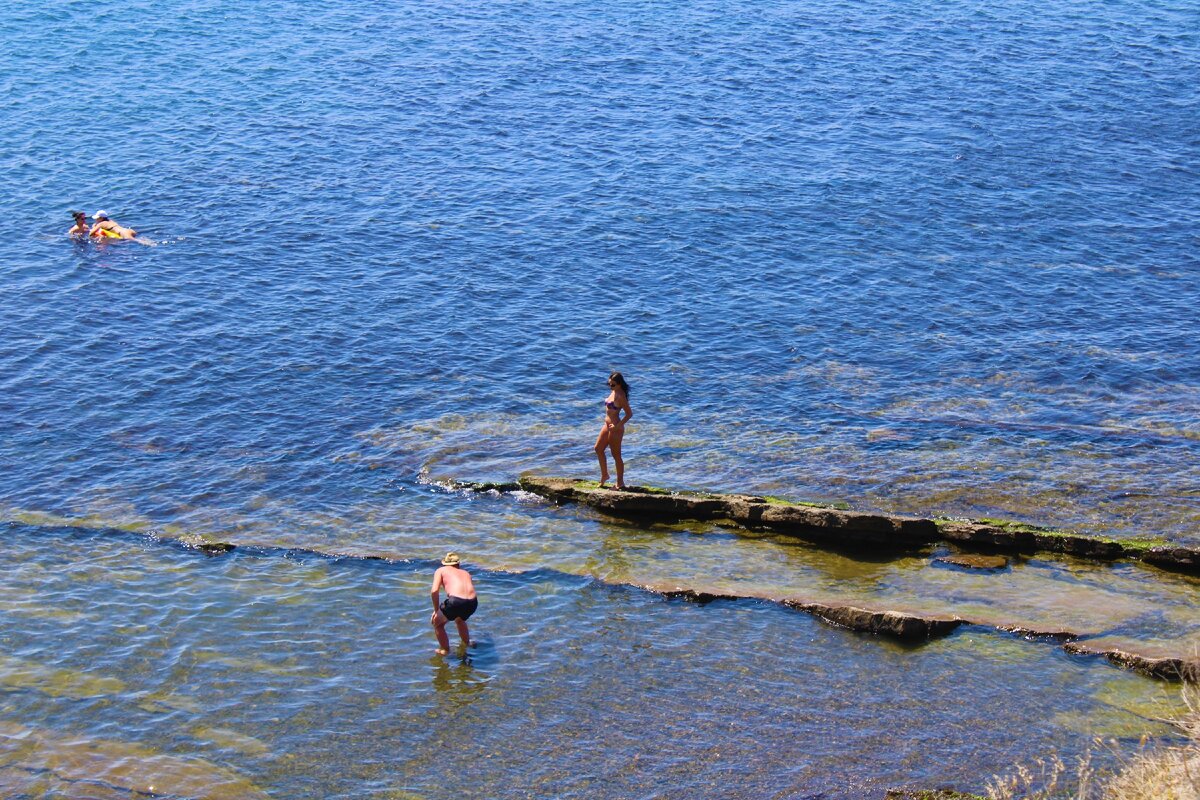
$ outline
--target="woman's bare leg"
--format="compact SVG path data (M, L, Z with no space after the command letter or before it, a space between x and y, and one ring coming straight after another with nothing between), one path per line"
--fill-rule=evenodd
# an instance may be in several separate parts
M596 441L595 450L599 463L601 475L600 485L603 486L609 479L609 474L604 449L609 445L610 433L608 426L606 425L602 429Z
M621 489L625 489L624 476L624 466L621 454L621 444L623 437L623 429L619 427L614 428L610 436L609 447L612 453L615 466L616 476L616 488Z

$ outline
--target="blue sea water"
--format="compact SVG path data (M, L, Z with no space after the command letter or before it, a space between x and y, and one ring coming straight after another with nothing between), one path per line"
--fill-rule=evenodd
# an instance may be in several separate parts
M608 371L626 374L635 415L625 442L630 482L780 494L923 515L998 516L1113 535L1200 542L1200 366L1196 278L1200 226L1200 9L1190 2L892 2L338 3L184 1L13 5L0 36L0 166L9 224L0 301L0 512L15 522L32 512L111 525L142 524L294 546L329 540L357 551L431 559L446 538L481 521L426 485L434 477L511 479L523 471L591 476ZM543 529L516 503L485 531L522 566L535 559ZM145 243L87 244L65 238L69 209L107 210ZM396 530L429 530L428 552L396 552Z
M141 507L152 490L183 503L215 487L224 504L261 491L328 506L379 482L330 465L364 431L455 427L460 437L416 436L386 454L402 482L424 469L467 477L509 477L527 468L585 474L608 369L628 375L638 420L627 444L632 478L660 484L774 490L917 513L998 514L1051 524L1194 540L1200 495L1195 276L1198 215L1197 10L1189 3L852 4L391 4L183 3L14 7L6 29L0 158L10 222L1 345L4 427L0 492L14 505L55 508L102 487ZM71 207L108 210L159 246L75 246L61 236ZM270 468L265 488L229 474L241 468Z

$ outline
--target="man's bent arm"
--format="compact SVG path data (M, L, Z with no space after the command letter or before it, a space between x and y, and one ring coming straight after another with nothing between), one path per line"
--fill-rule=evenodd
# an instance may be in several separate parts
M431 590L432 605L435 612L439 611L440 590L442 585L442 572L440 568L435 574Z

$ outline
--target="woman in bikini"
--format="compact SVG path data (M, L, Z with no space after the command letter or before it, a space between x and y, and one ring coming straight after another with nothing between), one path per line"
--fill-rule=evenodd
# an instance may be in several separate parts
M616 470L616 489L625 489L624 476L624 466L621 454L621 446L625 425L633 415L629 402L629 387L620 372L613 372L607 381L611 391L605 402L605 420L594 447L599 461L601 473L600 484L603 488L609 479L605 449L611 450ZM621 417L622 409L626 413Z
M111 219L105 211L97 211L94 217L96 221L90 231L90 236L99 239L109 238L128 239L135 239L137 231L123 226Z

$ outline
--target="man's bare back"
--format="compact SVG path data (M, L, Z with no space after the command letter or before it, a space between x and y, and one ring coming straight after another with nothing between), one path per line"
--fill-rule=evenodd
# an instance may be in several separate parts
M434 609L431 619L439 645L437 652L443 655L449 653L449 644L445 626L451 620L455 621L462 644L468 647L470 640L467 619L474 613L478 606L476 592L470 574L460 567L460 559L456 553L450 552L442 561L443 566L436 570L431 589L431 597ZM440 596L443 587L446 592L447 598L439 604Z
M434 581L434 592L439 586L444 587L448 595L464 599L476 599L476 593L471 576L467 571L457 566L443 566L436 571Z

